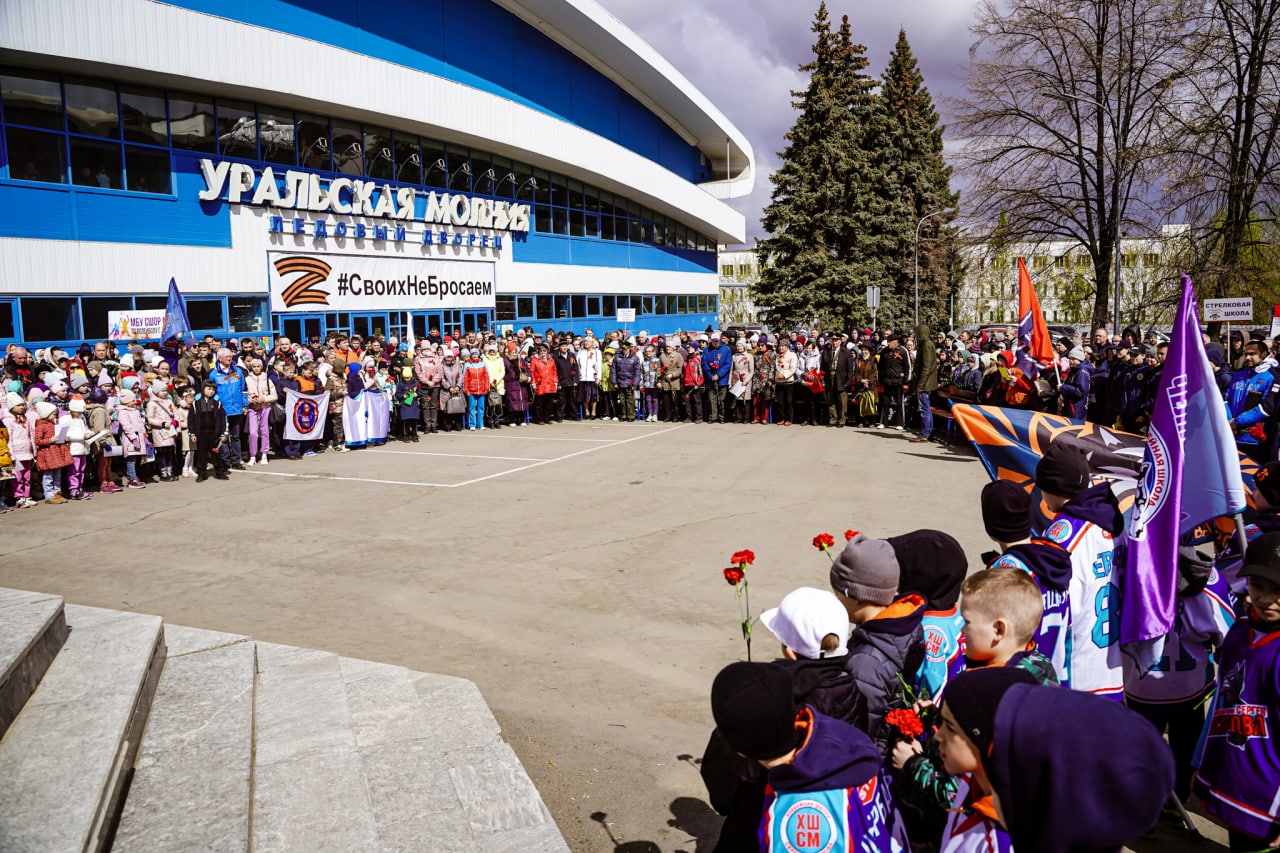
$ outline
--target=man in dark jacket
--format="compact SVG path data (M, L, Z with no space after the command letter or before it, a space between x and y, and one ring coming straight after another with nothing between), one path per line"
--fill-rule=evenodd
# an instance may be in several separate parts
M844 344L840 336L833 336L828 347L821 354L821 368L824 374L827 392L829 415L828 426L845 427L852 372L852 359L850 351Z
M912 442L927 442L932 434L933 426L931 395L938 387L938 363L936 347L930 327L922 323L915 327L917 346L910 382L921 421L921 427L919 435L911 439Z
M611 380L618 390L620 409L620 418L623 422L634 423L637 417L635 393L639 384L640 362L629 340L623 339L620 352L613 360L611 375Z
M891 333L887 340L887 344L880 353L878 362L879 378L882 389L880 404L880 421L876 428L884 428L891 418L897 421L894 428L900 431L905 430L905 414L903 410L903 388L907 383L910 375L907 354L899 344L899 339L897 333Z
M579 379L579 369L575 355L570 352L570 345L568 339L561 339L555 353L552 357L557 371L558 391L556 403L556 420L563 421L566 417L572 420L580 420L577 399L577 386Z

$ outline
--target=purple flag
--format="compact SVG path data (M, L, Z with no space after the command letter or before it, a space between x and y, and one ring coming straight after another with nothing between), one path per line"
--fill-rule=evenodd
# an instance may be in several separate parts
M1122 588L1120 639L1125 651L1137 660L1141 672L1147 673L1161 657L1164 638L1174 625L1178 579L1178 550L1181 537L1205 521L1244 510L1245 499L1238 453L1205 350L1197 316L1194 290L1190 276L1183 275L1181 299L1157 393L1129 527L1126 569Z

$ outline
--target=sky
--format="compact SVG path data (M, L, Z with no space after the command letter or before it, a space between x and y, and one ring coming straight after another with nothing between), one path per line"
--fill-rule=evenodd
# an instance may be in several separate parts
M790 91L805 89L806 78L797 67L810 60L814 35L810 29L819 1L815 0L600 0L601 5L653 46L718 107L747 138L754 149L758 177L752 195L729 203L746 216L748 244L765 234L758 222L772 190L768 175L778 167L785 134L793 123L797 112L791 107ZM842 15L849 15L855 42L866 45L870 73L877 77L883 72L899 32L903 28L945 124L947 111L945 97L963 94L962 76L973 38L969 31L979 0L900 0L893 4L866 0L828 0L828 13L836 29Z

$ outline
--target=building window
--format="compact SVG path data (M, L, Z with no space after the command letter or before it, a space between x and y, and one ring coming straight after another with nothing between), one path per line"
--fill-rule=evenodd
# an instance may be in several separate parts
M597 295L589 295L586 297L587 301L586 316L593 317L601 316L601 298Z
M1156 253L1147 253L1143 255L1143 265L1149 268L1158 267L1160 263L1160 255Z
M231 331L239 333L261 332L268 327L267 320L269 306L266 298L257 296L228 296L227 305ZM345 320L342 328L349 328L349 324Z
M617 299L614 295L603 295L603 305L602 316L609 319L616 317Z
M737 274L740 278L749 276L752 271L749 264L739 264L737 268Z
M131 145L125 147L125 168L127 189L135 192L169 194L171 173L169 152L163 150Z
M67 183L67 172L64 156L65 148L65 137L59 134L10 127L6 129L7 157L11 177L15 179L51 183Z
M571 316L575 318L582 318L588 316L587 309L587 300L585 295L575 295L571 297Z
M214 108L212 100L185 96L170 96L168 103L169 107L169 130L173 147L210 153L215 150L215 135Z
M219 330L224 327L223 316L223 301L219 298L186 298L185 301L188 318L194 330Z
M244 103L218 99L216 106L217 152L226 156L247 159L256 159L258 151L257 144L257 125L253 105Z
M496 298L496 305L495 316L497 321L514 321L516 318L516 297L512 295L498 295Z
M69 131L73 133L112 139L120 139L120 126L117 93L114 85L77 80L65 83L66 110Z
M553 297L550 295L539 295L535 297L536 307L536 319L543 320L547 320L554 319L554 314Z
M731 278L734 274L734 266L730 264L721 265L721 276L725 278Z
M1126 253L1121 256L1122 267L1127 268L1133 268L1136 264L1137 256L1134 254Z
M534 300L532 296L517 296L517 317L523 319L533 318L534 314Z
M0 301L0 339L12 339L16 338L16 326L14 318L14 302L10 301Z
M109 311L127 311L133 308L133 299L128 296L115 296L113 297L82 297L81 302L81 309L83 337L87 340L101 340L107 338L109 331Z
M1067 257L1068 256L1064 255L1054 257L1054 268L1065 268L1067 265Z
M70 143L72 180L76 185L118 189L122 188L121 177L121 151L119 143L98 141L73 136Z
M83 338L80 331L78 299L71 297L26 297L21 300L22 332L24 340L29 342L77 340Z
M0 98L7 123L60 131L64 130L62 90L57 76L35 72L27 72L20 74L0 74Z

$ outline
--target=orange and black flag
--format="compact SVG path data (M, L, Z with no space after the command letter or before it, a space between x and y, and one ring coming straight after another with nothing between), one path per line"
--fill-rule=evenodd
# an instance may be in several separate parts
M300 305L328 305L328 291L320 289L318 285L325 283L331 271L331 267L326 263L316 258L304 256L293 256L275 260L273 264L278 274L282 277L298 274L298 278L282 292L281 297L287 309Z
M1034 482L1036 464L1052 443L1062 441L1081 446L1088 455L1094 482L1109 481L1123 511L1128 515L1136 496L1137 482L1144 459L1145 439L1140 436L1057 415L1003 407L956 404L950 409L957 423L971 443L991 478L1008 480L1028 491L1038 511L1033 519L1033 533L1040 534L1052 519ZM1252 494L1258 464L1240 453L1241 468L1246 494Z

